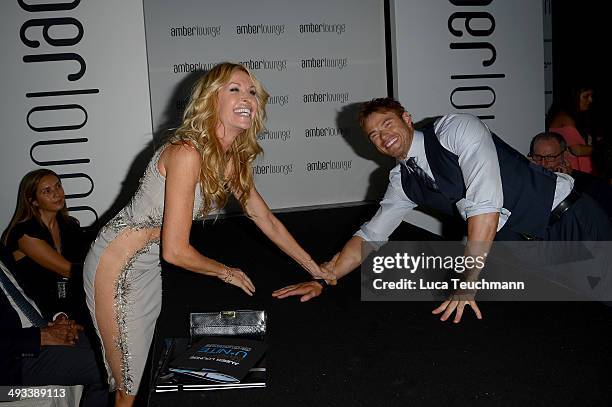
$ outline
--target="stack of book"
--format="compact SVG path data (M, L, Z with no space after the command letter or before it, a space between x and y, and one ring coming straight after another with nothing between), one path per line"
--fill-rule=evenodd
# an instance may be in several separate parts
M170 338L165 340L164 347L155 380L155 392L198 391L249 388L260 388L266 386L266 369L264 356L266 348L265 342L235 337L203 337L191 345L189 338Z

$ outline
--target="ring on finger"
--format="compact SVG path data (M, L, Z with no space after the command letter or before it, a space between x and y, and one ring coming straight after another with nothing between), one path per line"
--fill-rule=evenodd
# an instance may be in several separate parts
M223 280L225 283L229 283L231 280L233 276L233 270L225 266L226 274L223 279Z

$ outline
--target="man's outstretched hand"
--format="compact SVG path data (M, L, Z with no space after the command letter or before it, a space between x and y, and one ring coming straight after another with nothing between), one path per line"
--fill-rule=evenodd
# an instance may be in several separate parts
M452 295L438 307L432 311L432 314L437 315L442 314L440 318L441 321L446 321L455 311L456 313L453 322L458 323L460 322L464 313L464 308L469 305L478 319L482 319L482 314L474 299L474 295Z
M305 302L311 299L320 295L323 289L321 284L325 284L325 282L307 281L309 282L304 282L287 286L277 290L272 293L272 296L276 298L281 299L293 296L300 296L300 301Z

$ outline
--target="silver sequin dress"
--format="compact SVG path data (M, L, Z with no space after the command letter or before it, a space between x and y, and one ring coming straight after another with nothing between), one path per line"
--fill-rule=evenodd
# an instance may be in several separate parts
M154 154L140 182L139 188L129 204L120 211L107 225L102 228L90 249L84 264L84 288L89 309L98 335L103 343L96 317L96 304L94 300L96 273L103 273L97 279L109 278L114 279L112 297L116 327L112 340L115 348L110 351L102 347L111 390L121 388L128 394L136 394L142 377L154 331L155 323L160 313L162 296L159 237L159 229L162 225L165 189L165 179L159 172L157 164L164 146ZM146 233L139 235L135 243L137 249L129 252L118 273L102 268L98 269L98 265L107 247L120 235L127 236L126 232L146 230L157 231L152 238ZM120 361L121 378L114 378L109 365L109 352L118 352ZM196 219L202 203L199 185L195 192L193 219Z

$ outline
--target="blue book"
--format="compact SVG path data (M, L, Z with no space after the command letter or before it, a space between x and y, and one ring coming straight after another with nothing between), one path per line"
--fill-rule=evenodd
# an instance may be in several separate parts
M207 382L225 384L239 384L249 372L264 355L266 348L265 342L235 337L206 337L199 340L168 364L168 371L173 373L200 379Z

